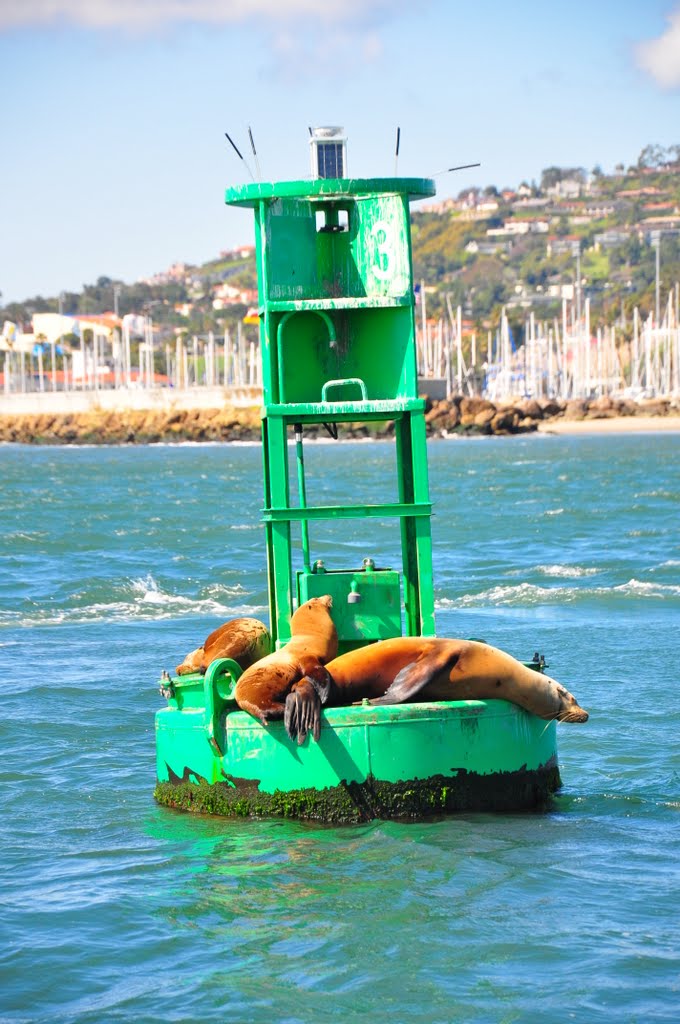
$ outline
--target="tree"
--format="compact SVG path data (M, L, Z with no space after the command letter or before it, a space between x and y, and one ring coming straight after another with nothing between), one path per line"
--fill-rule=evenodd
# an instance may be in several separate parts
M542 171L541 182L541 189L546 190L553 187L563 180L576 180L582 182L585 180L585 172L582 167L562 168L556 166L552 166Z
M648 168L659 168L667 161L666 152L662 146L653 144L648 144L641 152L638 158L637 165L639 169Z

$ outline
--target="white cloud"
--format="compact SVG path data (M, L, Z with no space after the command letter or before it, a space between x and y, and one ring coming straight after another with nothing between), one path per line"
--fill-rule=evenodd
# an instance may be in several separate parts
M366 22L378 16L392 12L402 4L386 0L309 0L0 0L0 31L19 27L49 27L63 24L94 29L112 29L147 31L180 23L196 23L223 25L254 20L268 19L279 23L297 20L332 23Z
M680 88L680 6L668 17L669 24L665 32L657 38L640 43L636 48L636 59L639 67L651 75L660 86L667 89Z

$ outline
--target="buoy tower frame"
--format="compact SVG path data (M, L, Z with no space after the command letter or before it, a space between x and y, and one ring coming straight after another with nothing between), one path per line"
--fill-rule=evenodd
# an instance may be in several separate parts
M418 396L409 201L435 194L432 180L396 178L390 179L329 179L246 185L226 191L226 202L254 210L259 299L260 345L263 373L263 421L264 518L272 637L279 646L290 638L290 619L296 602L331 591L342 652L359 644L402 634L402 614L406 636L435 634L430 519L432 511L428 483L424 400ZM302 437L305 426L326 424L333 434L343 422L395 421L398 503L323 506L307 504ZM311 558L310 526L314 521L398 517L401 527L403 595L398 572L378 568L369 554L360 568L328 569ZM287 444L293 430L296 444L297 502L292 501ZM302 567L295 571L291 527L299 523Z

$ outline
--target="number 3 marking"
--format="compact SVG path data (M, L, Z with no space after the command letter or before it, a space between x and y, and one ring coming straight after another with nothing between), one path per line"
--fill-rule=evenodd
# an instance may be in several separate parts
M371 236L376 240L377 260L371 268L374 274L378 280L385 281L390 279L392 275L390 267L391 234L391 230L389 226L385 221L380 220L375 222L371 230ZM378 237L382 234L382 238Z

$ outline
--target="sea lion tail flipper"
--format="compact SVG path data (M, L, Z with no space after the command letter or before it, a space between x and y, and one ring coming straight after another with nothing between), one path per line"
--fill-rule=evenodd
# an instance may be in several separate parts
M176 674L179 675L191 674L201 671L205 672L205 668L204 664L205 658L205 654L204 647L199 647L187 655L182 663L176 667Z
M397 674L382 697L370 699L370 705L387 705L405 702L414 697L438 675L444 671L452 669L459 657L459 652L454 652L445 648L441 649L436 647L425 649L416 660L404 666Z

